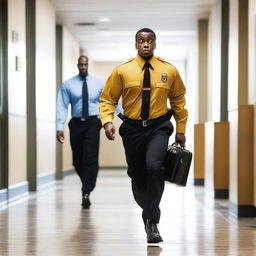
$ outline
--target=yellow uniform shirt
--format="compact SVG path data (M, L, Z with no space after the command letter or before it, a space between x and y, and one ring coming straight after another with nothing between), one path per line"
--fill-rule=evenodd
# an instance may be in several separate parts
M112 122L116 106L120 97L122 96L122 106L124 110L124 115L132 119L141 120L140 114L141 112L143 83L144 72L143 67L146 61L138 55L136 57L131 59L115 68L106 83L102 92L100 99L100 117L103 125L108 122ZM158 57L153 56L149 61L152 67L150 70L151 87L150 98L150 108L149 119L154 119L167 113L167 99L169 98L172 110L174 111L174 117L176 121L176 132L181 133L185 133L186 122L188 114L186 109L184 109L185 101L184 95L186 90L181 78L177 70L173 65Z

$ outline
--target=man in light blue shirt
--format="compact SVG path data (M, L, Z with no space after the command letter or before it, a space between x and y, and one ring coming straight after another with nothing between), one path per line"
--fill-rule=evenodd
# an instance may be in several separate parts
M69 104L71 104L71 112L72 118L69 123L70 135L70 141L72 150L73 162L74 167L82 182L82 207L88 209L91 204L89 196L95 187L99 167L98 163L99 145L99 138L100 130L102 126L99 117L99 100L103 87L103 82L97 78L89 74L88 73L88 56L80 56L77 65L79 72L79 74L66 81L62 84L57 97L56 120L57 140L61 143L63 143L65 138L64 133L64 127L67 117Z

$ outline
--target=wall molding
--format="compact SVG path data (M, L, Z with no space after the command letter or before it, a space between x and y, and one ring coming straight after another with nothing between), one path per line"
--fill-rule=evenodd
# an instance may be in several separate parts
M102 170L120 170L121 168L121 170L125 169L126 171L127 167L128 166L100 166L99 169Z
M0 192L0 204L1 204L7 201L7 189L1 189Z
M256 217L256 207L252 205L238 205L230 201L229 208L230 213L234 215L239 218L240 217Z
M28 195L29 191L29 183L26 181L11 186L7 189L4 189L0 190L0 204L4 204L9 202L12 201L19 199L24 196ZM55 182L55 172L50 173L44 174L37 176L37 185L40 189L41 188L45 185L48 185L54 182Z
M215 189L214 194L214 198L217 199L228 199L229 197L229 190L227 189Z
M69 169L71 170L67 170L63 171L63 175L64 177L75 174L76 173L74 169Z
M21 197L28 194L29 186L27 181L25 181L11 186L7 189L0 190L0 204L8 203L9 201L13 201L20 198Z
M19 197L27 193L28 193L28 182L26 181L24 182L23 182L10 186L7 191L8 200L13 199L17 197Z
M197 186L204 186L204 178L194 178L194 185Z
M56 181L55 180L55 172L51 172L51 173L42 174L37 176L37 186L39 187L48 183Z

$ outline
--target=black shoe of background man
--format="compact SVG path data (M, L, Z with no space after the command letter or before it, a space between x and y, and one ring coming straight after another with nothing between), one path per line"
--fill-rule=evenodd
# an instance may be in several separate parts
M147 219L145 223L145 229L147 236L147 242L150 243L156 243L163 242L163 240L161 236L157 227L157 224L154 222L148 219Z
M82 196L82 208L85 209L89 209L91 204L89 197L89 194L86 194Z

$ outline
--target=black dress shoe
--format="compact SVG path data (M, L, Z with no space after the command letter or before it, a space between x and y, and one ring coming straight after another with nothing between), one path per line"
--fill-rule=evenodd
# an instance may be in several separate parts
M145 229L147 236L147 242L150 243L156 243L163 242L163 240L161 236L157 227L157 224L154 222L148 219L147 218L145 225Z
M82 196L82 208L85 209L89 209L91 204L90 200L89 199L89 194L86 194Z

